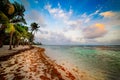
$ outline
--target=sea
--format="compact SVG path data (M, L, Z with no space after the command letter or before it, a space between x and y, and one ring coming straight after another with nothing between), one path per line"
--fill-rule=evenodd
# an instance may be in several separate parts
M62 65L66 65L69 68L73 67L74 69L74 67L78 69L79 71L83 71L88 74L94 79L92 80L120 80L120 46L116 45L118 46L112 45L113 46L109 45L109 46L104 45L106 46L96 45L98 46L94 45L41 45L43 46L39 46L44 48L46 49L45 54L57 63Z

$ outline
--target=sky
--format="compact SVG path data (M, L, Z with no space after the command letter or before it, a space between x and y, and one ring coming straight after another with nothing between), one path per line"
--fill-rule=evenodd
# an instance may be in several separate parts
M35 34L35 41L38 42L42 42L43 44L54 45L120 45L120 4L120 0L10 0L11 2L16 1L24 5L26 10L25 13L25 18L27 22L28 27L33 22L39 23L38 24L41 26L39 30L41 30Z

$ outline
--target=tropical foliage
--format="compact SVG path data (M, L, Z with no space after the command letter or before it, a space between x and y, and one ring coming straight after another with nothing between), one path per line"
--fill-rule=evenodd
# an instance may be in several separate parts
M24 18L24 15L25 9L23 5L18 3L19 2L10 3L10 1L8 0L0 0L0 46L1 48L4 43L7 44L9 40L9 47L10 51L12 48L12 44L14 49L16 47L20 44L24 45L27 44L33 43L34 37L35 32L38 31L39 26L38 25L38 24L34 22L34 23L31 24L31 31L29 31L28 27L23 24L26 24L26 22Z

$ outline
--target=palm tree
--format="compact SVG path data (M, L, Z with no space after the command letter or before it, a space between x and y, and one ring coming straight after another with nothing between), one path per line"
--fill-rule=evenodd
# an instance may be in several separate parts
M0 47L4 46L3 45L3 43L5 36L5 29L7 26L5 25L9 23L9 20L7 16L1 11L0 12L0 25L1 23L0 28Z
M10 41L9 46L10 44L9 49L10 51L12 49L11 45L12 45L13 34L15 31L14 25L12 23L8 23L7 25L8 27L6 29L6 33L10 33Z
M13 4L15 8L15 12L12 14L11 19L12 17L11 22L14 23L21 22L25 24L26 24L26 22L24 18L24 15L25 9L23 5L18 3L15 1Z
M12 5L9 1L10 0L0 0L0 23L3 25L1 26L5 25L3 29L1 30L5 31L6 27L7 28L6 32L10 33L10 45L9 49L11 50L12 49L11 46L12 42L13 34L15 31L14 25L11 23L23 22L21 23L26 23L25 19L24 18L24 14L25 10L24 6L16 2L15 1Z
M40 28L40 26L39 27L37 23L35 23L35 22L31 23L31 32L32 34L35 34L35 32L37 32L39 30L38 28ZM34 33L33 33L34 32Z
M14 10L14 6L8 1L10 0L0 0L0 11L2 11L5 15L9 16L9 15L13 14Z
M24 15L25 9L23 5L16 2L13 3L15 10L15 11L10 17L10 22L15 23L21 22L25 24L26 24L26 22L24 18ZM16 31L15 29L15 34L18 34L19 34L19 35L17 35L19 38L20 35L18 31L17 30L15 27ZM14 33L11 33L11 38L13 34ZM9 49L11 49L11 46L10 47ZM10 44L11 45L12 41ZM20 27L19 26L19 28L20 28ZM10 38L10 40L11 40L11 39Z
M38 25L38 24L34 22L32 23L31 24L31 32L32 36L30 37L33 39L31 39L33 43L35 32L36 32L40 29L37 29L41 27L39 26Z
M20 24L17 24L13 27L15 27L15 31L13 35L14 35L13 40L14 38L13 42L14 44L13 46L14 48L17 43L17 47L22 37L23 41L26 39L28 39L28 27L26 26L24 26Z
M5 31L5 27L6 29L8 25L9 29L13 30L11 29L13 29L13 25L9 24L10 22L10 17L14 12L14 6L8 1L10 0L0 0L0 12L2 20L1 18L0 21L2 22L0 22L2 25L3 29L1 30ZM12 37L11 39L13 32L14 31L10 31L10 50L11 48L11 43ZM10 29L10 27L11 27L11 28ZM3 39L3 38L2 37L2 39Z
M3 29L2 29L4 32L7 27L7 30L10 34L10 48L8 49L11 49L12 40L12 36L14 31L14 27L13 26L10 22L10 20L9 16L13 14L14 10L14 6L8 1L10 0L1 0L0 3L0 8L1 20L0 18L1 22L0 22L2 25ZM8 29L9 29L9 30L8 31Z

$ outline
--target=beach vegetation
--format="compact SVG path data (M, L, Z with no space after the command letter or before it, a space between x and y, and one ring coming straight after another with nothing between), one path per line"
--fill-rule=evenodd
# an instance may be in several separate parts
M19 45L24 45L28 44L26 45L34 44L34 37L36 32L39 31L40 26L35 22L31 23L30 27L26 26L25 25L27 24L25 19L24 17L25 7L21 4L15 1L12 3L8 0L0 0L0 47L2 47L4 43L5 44L9 44L9 50L13 49L12 48L12 44L14 49L16 47Z
M24 18L24 15L25 9L23 5L18 3L19 2L10 3L10 1L8 0L0 0L0 47L2 47L6 40L5 40L7 36L7 41L9 40L9 48L11 51L12 47L12 45L13 43L15 48L15 44L18 44L20 40L25 39L27 40L28 36L29 38L28 32L29 34L28 29L28 27L26 26L22 26L19 24L26 24L26 22ZM9 38L8 37L9 35Z

